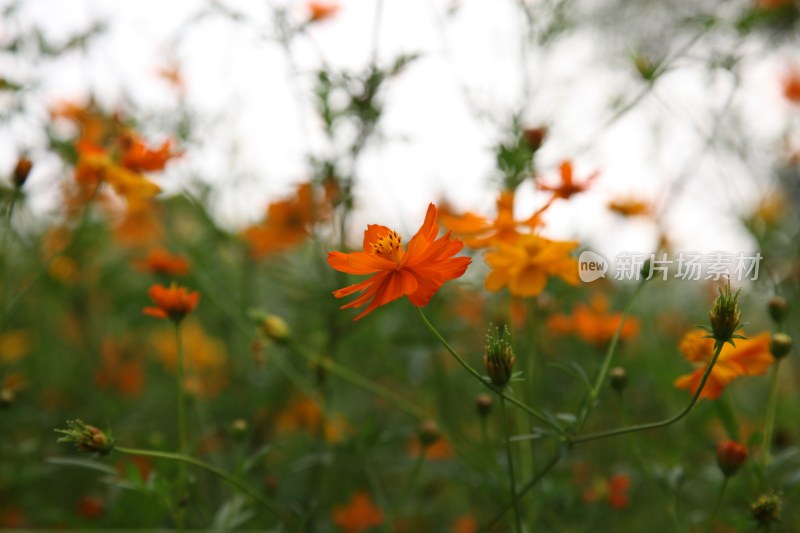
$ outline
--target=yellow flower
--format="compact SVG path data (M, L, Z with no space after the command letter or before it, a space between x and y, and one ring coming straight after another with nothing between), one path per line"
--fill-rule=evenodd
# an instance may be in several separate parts
M485 286L489 291L496 292L507 286L513 296L527 297L536 296L544 290L548 276L558 276L571 285L575 285L579 282L577 260L568 255L578 246L578 242L568 241L560 242L547 239L534 234L521 235L513 244L496 242L492 250L485 254L485 258L492 270L485 280Z
M7 364L13 364L22 358L30 352L32 341L30 332L23 330L12 330L0 334L0 362Z

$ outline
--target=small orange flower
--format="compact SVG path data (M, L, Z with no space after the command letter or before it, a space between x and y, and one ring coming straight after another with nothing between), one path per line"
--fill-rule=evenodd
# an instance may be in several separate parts
M577 260L567 255L578 246L577 242L568 241L564 242L552 241L534 234L519 236L514 244L497 242L492 250L485 254L486 261L492 269L485 281L485 287L494 293L507 286L512 296L531 297L540 294L545 288L548 276L558 276L571 285L577 285L579 280Z
M783 95L788 101L794 104L800 104L800 67L794 66L787 70L783 78Z
M316 1L310 1L307 5L309 16L309 22L318 22L332 17L339 11L340 7L338 4L330 2Z
M549 203L535 212L531 217L523 220L515 220L513 211L515 196L514 191L502 191L497 199L496 204L497 215L494 221L469 212L457 216L444 210L440 216L442 225L451 231L468 246L472 248L482 248L496 242L513 243L524 231L533 229L541 225L541 213L548 207Z
M290 248L302 242L309 234L311 225L320 218L322 206L314 201L312 188L308 182L298 185L295 195L289 198L271 203L268 207L265 222L251 226L245 230L243 236L250 248L251 255L257 258L272 253L280 252Z
M144 271L156 274L161 274L177 276L186 275L189 271L189 262L181 256L172 254L162 248L156 248L151 250L145 259L138 263L138 267Z
M197 306L200 296L199 292L191 291L188 288L177 286L174 282L169 288L158 284L152 285L148 292L149 295L157 307L146 307L143 311L147 315L162 319L170 319L175 322L179 322Z
M735 347L728 344L724 345L699 398L715 399L720 396L725 386L739 377L761 375L767 371L774 360L770 352L770 333L764 332L754 337L737 340ZM714 340L706 337L707 331L700 329L695 329L688 332L682 340L679 347L685 358L692 362L702 364L694 372L676 379L674 384L677 388L688 389L693 393L697 390L706 366L713 354Z
M584 304L579 304L574 308L571 316L561 314L551 316L548 322L548 329L553 332L563 334L574 333L586 342L599 346L603 346L610 342L617 330L622 319L622 313L608 313L609 301L601 295L595 295L588 306ZM634 318L629 317L625 322L621 331L620 340L630 339L637 335L639 328L639 322Z
M368 307L355 320L362 318L379 306L383 305L406 295L414 306L424 307L445 282L460 277L466 270L471 261L469 257L452 257L464 247L462 241L451 239L450 232L437 240L439 229L436 223L437 212L434 204L430 204L423 224L403 251L401 237L394 231L382 225L368 225L363 242L363 251L348 254L336 251L328 252L328 263L336 270L356 275L373 274L370 278L362 282L334 291L333 295L339 298L358 292L362 293L356 299L342 306L341 309L364 306L369 301Z
M572 196L586 191L595 179L600 175L597 171L586 178L580 183L575 182L573 176L573 167L571 161L568 160L561 163L560 170L561 182L554 185L549 185L537 182L537 187L539 190L552 192L554 198L568 199Z
M631 197L625 198L618 198L611 201L608 205L609 209L614 212L625 217L642 216L646 216L650 214L651 210L650 204L642 200Z
M333 522L348 533L358 533L382 524L384 520L382 512L373 502L368 493L364 492L357 492L352 497L348 505L335 507L333 511Z
M626 474L617 474L607 479L599 477L594 478L590 486L585 487L582 491L582 500L587 503L594 503L604 498L613 509L622 509L630 506L630 499L628 493L631 482L630 477Z
M121 158L121 162L122 166L134 172L151 172L163 170L169 160L176 157L181 154L172 151L172 140L165 140L158 148L151 149L140 139L134 135L130 135L123 144L125 148Z

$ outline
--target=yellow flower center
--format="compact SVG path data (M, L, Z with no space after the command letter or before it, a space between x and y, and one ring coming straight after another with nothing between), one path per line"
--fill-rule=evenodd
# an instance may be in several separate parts
M395 232L390 230L388 234L378 239L373 243L371 244L372 252L386 259L399 262L402 255L402 238Z

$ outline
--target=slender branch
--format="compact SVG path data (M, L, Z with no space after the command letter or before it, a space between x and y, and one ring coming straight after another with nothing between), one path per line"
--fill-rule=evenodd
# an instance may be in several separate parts
M664 427L677 422L686 416L692 409L697 402L702 392L721 351L723 343L716 342L713 355L690 402L682 411L670 418L660 421L629 426L583 435L579 435L571 438L569 443L576 444L592 441L624 434Z
M500 400L501 406L501 415L503 419L503 425L505 437L505 443L510 483L510 490L515 519L516 533L522 533L522 524L519 506L519 499L516 492L516 483L514 470L513 457L511 448L509 427L505 404L505 399L501 396Z
M190 456L177 453L131 448L119 446L115 446L114 450L124 454L143 456L178 461L184 464L189 464L203 469L219 477L231 485L252 498L283 523L287 525L292 525L295 520L285 514L272 502L260 495L257 491L229 473L215 466Z
M504 392L497 389L489 382L485 380L483 376L466 362L450 345L426 317L421 308L417 307L418 314L428 328L453 357L471 374L483 385L510 403L524 410L536 418L541 422L546 424L563 436L567 434L564 429L549 419L537 410L525 404Z
M714 508L707 525L707 532L710 533L713 531L713 526L720 509L728 483L729 478L726 474L723 479L722 483L719 490Z

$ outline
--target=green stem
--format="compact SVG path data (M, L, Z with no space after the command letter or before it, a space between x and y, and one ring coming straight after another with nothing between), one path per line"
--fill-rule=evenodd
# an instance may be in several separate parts
M698 400L721 351L723 344L722 342L716 342L713 355L701 379L701 381L690 402L682 411L670 418L660 421L623 427L605 431L572 437L569 441L573 444L577 444L615 436L630 433L665 427L677 422L689 414Z
M501 413L503 420L503 424L505 436L506 451L510 483L510 492L514 511L516 531L518 533L522 533L522 524L519 506L519 498L517 498L515 477L509 429L504 397L502 395L500 399L501 407Z
M408 478L406 485L402 493L397 510L396 515L401 515L418 477L425 459L427 448L423 446L420 451L419 455L416 459Z
M778 399L778 373L781 360L779 358L772 367L770 377L769 392L761 452L761 462L765 471L771 460L770 451L774 430Z
M321 366L331 373L382 398L407 414L420 420L424 420L428 417L422 409L411 403L402 397L369 379L343 366L328 358L323 357L319 357L308 352L304 347L293 341L289 341L289 346L292 350L313 364Z
M582 428L587 418L599 397L608 376L616 349L625 323L636 300L645 285L644 281L638 284L632 296L624 309L618 326L608 346L603 362L593 385L588 395L579 419L578 427Z
M179 322L175 321L175 329L177 352L177 374L176 378L177 384L178 419L179 451L182 455L187 453L185 398L183 388L184 374L183 345ZM179 495L178 502L177 521L178 531L183 532L185 528L185 520L186 510L188 503L188 491L186 469L186 463L180 462L178 466L178 487Z
M479 529L479 532L494 531L493 527L502 517L508 510L515 506L517 501L525 495L528 491L532 489L562 460L563 456L559 450L538 473L515 494L512 503L507 504L504 508L500 510L496 516Z
M177 461L184 465L189 464L203 469L217 476L253 499L284 524L289 525L293 524L293 519L282 512L275 504L261 496L258 492L234 476L215 466L190 456L177 453L140 449L130 448L115 445L114 450L124 454L143 456Z
M707 532L711 533L713 530L713 526L720 509L728 483L729 477L725 475L719 490L714 508L707 525Z
M460 365L476 378L479 382L502 398L527 412L536 418L541 422L546 424L556 431L561 435L566 435L564 429L550 420L537 410L521 402L515 398L502 391L499 391L478 372L465 361L449 344L427 318L420 307L417 307L418 314L428 328L453 357L458 361Z

